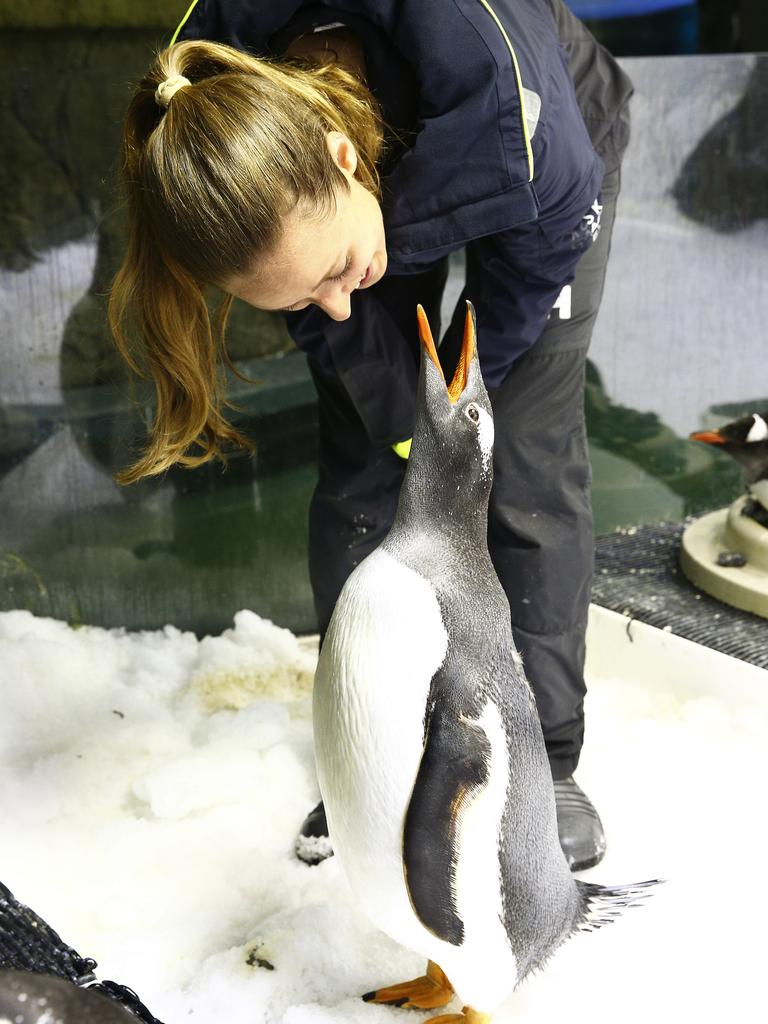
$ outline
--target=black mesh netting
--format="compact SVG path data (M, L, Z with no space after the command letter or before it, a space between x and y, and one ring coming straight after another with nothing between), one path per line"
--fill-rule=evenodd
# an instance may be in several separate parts
M89 991L98 991L119 1003L145 1024L161 1024L142 1003L131 989L111 981L97 982L93 972L97 965L93 959L81 957L72 947L68 946L52 928L32 910L18 901L7 887L0 883L0 969L11 969L56 976L67 980L78 986L87 986Z
M681 522L634 527L596 538L596 564L592 595L594 603L669 631L680 636L763 668L768 668L768 623L764 618L730 607L694 588L684 576L679 566L680 537L693 518Z

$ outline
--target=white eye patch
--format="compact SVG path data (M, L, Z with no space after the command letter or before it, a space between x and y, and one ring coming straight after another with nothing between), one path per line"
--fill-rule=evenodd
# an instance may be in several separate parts
M756 442L764 440L768 438L768 425L764 419L758 414L753 414L753 424L746 437L746 442Z
M483 409L478 408L480 417L477 423L478 439L482 454L483 470L487 473L491 464L495 431L492 417Z

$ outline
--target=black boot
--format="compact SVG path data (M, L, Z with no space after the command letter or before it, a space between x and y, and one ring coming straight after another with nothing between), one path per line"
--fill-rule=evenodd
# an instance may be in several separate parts
M325 811L321 801L310 813L303 823L295 844L295 851L298 858L309 865L316 865L334 854L329 837Z
M598 863L604 855L606 847L605 835L598 813L586 795L575 782L572 776L566 779L554 782L559 840L571 871L577 871L592 867Z

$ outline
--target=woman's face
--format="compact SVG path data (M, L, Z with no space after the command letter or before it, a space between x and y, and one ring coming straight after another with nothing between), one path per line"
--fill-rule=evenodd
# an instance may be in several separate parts
M326 139L332 156L349 182L350 191L338 190L336 210L321 219L298 206L284 220L280 242L269 258L262 258L244 273L225 282L225 290L253 306L265 310L296 311L314 303L335 320L345 320L350 316L352 292L375 284L386 273L387 261L382 213L377 199L354 178L357 157L350 139L333 131Z

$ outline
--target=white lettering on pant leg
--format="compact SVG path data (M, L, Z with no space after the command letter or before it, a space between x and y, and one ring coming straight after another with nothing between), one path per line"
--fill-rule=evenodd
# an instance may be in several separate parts
M596 199L593 203L589 212L584 219L587 226L591 234L593 242L597 239L601 226L601 220L603 209L603 205Z
M556 301L553 306L549 316L557 310L559 320L566 320L571 318L571 285L565 285L561 291Z

